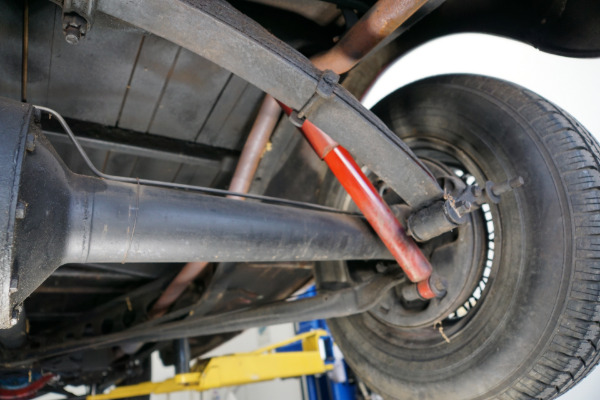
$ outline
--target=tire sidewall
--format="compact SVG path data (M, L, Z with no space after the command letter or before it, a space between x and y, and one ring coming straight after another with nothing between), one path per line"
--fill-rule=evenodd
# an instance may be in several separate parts
M466 326L450 338L450 343L443 342L427 349L395 346L392 330L373 333L373 316L366 314L330 321L330 327L348 362L364 380L382 394L391 398L458 399L494 398L531 368L551 338L564 304L571 275L572 247L569 204L559 172L540 134L529 122L529 117L511 103L520 104L518 97L524 96L522 88L487 78L468 76L443 76L417 82L399 90L380 102L373 110L388 126L410 145L416 146L423 137L434 138L440 145L460 149L487 178L497 183L521 175L525 181L524 187L504 195L498 207L492 207L496 232L494 264L485 297Z

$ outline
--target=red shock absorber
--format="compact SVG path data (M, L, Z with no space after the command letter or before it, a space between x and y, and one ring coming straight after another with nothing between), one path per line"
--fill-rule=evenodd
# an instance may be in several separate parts
M418 283L417 289L421 298L430 299L434 297L436 292L430 286L429 278L433 272L430 264L414 241L407 235L403 227L348 151L308 120L299 121L299 128L319 157L325 161L331 170L401 267L410 281ZM287 115L292 115L292 109L281 103L281 107Z

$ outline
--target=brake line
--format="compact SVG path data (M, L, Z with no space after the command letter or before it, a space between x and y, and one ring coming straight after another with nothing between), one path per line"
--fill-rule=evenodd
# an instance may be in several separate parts
M242 197L270 204L283 205L300 208L331 212L341 214L360 216L360 213L346 211L322 205L291 200L255 194L241 193L233 191L178 183L152 180L132 177L128 177L106 174L97 169L77 139L70 127L61 115L56 111L47 107L34 105L34 107L53 116L57 119L89 169L92 173L100 178L107 180L128 183L140 184L152 186L187 190L221 196Z

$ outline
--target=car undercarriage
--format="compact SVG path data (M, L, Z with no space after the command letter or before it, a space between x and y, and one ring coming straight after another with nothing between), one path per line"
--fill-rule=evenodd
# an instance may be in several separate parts
M129 0L4 1L0 21L0 180L0 394L7 399L29 398L45 393L65 394L65 385L89 385L97 391L147 378L150 354L158 350L165 364L177 363L176 348L183 338L196 358L250 327L327 318L333 336L358 379L386 398L503 399L552 399L570 389L598 363L600 339L600 265L597 254L600 148L589 132L567 113L532 92L511 83L476 75L451 75L428 78L403 87L367 111L358 101L385 67L431 39L457 32L478 32L515 38L550 53L571 57L600 57L600 5L587 1L330 0ZM319 288L315 297L297 298L313 282Z

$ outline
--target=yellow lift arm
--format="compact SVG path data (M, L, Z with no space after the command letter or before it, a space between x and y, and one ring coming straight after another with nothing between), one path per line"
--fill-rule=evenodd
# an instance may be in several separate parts
M205 360L199 360L189 373L178 374L173 378L160 382L146 382L134 385L118 387L106 394L88 395L85 400L104 400L125 398L151 394L169 393L180 391L200 391L229 386L233 386L276 379L318 374L331 370L333 366L324 363L319 350L319 341L321 337L329 335L323 330L314 330L294 337L282 342L262 348L252 352L215 357ZM302 341L302 351L275 353L276 349L298 341Z

